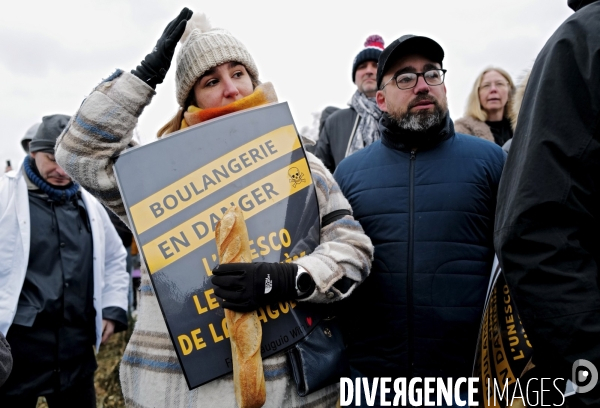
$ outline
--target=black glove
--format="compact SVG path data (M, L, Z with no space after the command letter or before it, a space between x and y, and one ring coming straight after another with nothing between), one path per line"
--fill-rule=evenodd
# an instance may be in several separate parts
M298 266L290 263L235 263L218 265L213 271L212 283L216 286L215 294L223 299L222 307L241 312L248 312L256 309L260 306L281 301L285 301L299 297L296 288L296 277L298 270ZM304 274L303 277L310 278L314 289L314 283L308 274ZM313 292L307 289L308 294Z
M153 50L150 54L147 54L145 58L131 73L139 78L155 89L157 84L162 83L170 66L177 43L185 31L187 21L191 18L193 12L187 8L184 8L177 17L168 24Z

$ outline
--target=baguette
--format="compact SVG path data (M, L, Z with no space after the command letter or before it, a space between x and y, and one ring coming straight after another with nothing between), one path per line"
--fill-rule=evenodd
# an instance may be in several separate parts
M258 408L263 406L266 400L266 389L260 349L262 337L262 327L256 312L240 313L224 308L231 342L233 366L233 375L236 400L239 408ZM247 229L240 207L234 206L227 210L217 225L215 231L215 235L220 263L248 263L252 262Z

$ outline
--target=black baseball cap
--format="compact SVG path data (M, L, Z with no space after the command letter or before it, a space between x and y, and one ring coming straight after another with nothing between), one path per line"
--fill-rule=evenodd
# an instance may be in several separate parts
M410 54L417 54L422 55L441 65L444 57L444 52L441 46L435 41L427 37L409 34L401 37L395 40L385 48L379 58L377 73L377 88L379 89L381 85L382 79L388 69L396 60L402 56Z

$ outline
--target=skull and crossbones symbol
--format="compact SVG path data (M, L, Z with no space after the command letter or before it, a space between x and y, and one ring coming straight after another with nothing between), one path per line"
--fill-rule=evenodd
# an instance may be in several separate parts
M299 184L306 181L303 177L304 175L297 167L293 167L289 169L288 174L290 178L289 179L290 182L294 188Z

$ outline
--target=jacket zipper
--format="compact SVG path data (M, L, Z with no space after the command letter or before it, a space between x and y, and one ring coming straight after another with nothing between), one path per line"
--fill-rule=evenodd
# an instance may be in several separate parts
M414 256L414 173L416 154L416 149L412 149L410 154L409 179L409 226L408 249L407 294L408 314L407 318L408 324L408 350L409 376L411 379L413 375L414 355L414 307L413 290Z

